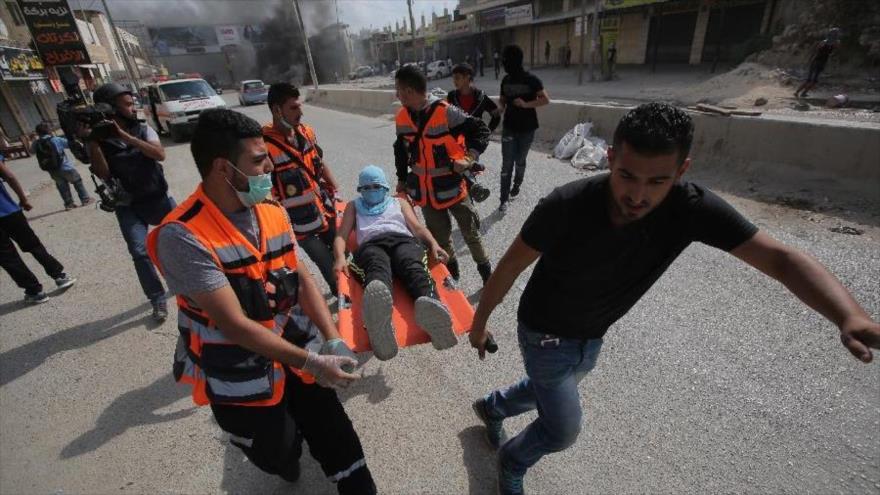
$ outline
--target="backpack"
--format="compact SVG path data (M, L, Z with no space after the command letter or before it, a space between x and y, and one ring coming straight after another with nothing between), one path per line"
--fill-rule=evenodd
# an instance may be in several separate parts
M60 169L62 164L63 160L54 143L52 138L39 138L35 144L35 149L37 156L38 164L41 169L48 172L52 172Z

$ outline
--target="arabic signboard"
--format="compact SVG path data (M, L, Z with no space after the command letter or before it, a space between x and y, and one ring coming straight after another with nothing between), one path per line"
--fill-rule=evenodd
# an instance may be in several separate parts
M505 8L505 22L506 26L512 26L531 23L533 19L532 4L527 4Z
M44 71L45 67L38 54L32 50L0 46L0 79L8 81L17 80L39 80L46 79L46 75Z
M66 0L17 0L38 51L45 65L54 66L90 64L91 60L79 32L72 12Z

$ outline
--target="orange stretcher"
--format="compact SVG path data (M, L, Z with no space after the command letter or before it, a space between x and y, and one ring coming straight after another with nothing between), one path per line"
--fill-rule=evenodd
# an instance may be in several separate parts
M363 288L354 277L339 272L337 282L339 294L338 330L342 338L354 352L370 352L371 348L361 315ZM454 332L459 336L471 328L474 315L474 309L463 292L457 288L446 266L441 263L434 263L429 269L436 286L439 297L449 310L452 318ZM430 342L430 337L415 323L413 301L400 281L395 279L393 284L392 295L393 299L392 318L399 348ZM347 203L337 200L336 204L337 216L337 228L339 228ZM357 247L356 236L353 231L348 240L348 250L353 253Z

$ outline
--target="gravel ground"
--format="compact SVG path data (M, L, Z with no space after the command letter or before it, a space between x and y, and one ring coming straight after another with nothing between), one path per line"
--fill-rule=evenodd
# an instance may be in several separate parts
M526 491L548 494L619 493L880 493L880 367L855 362L840 344L834 328L775 283L723 253L701 245L691 246L637 306L609 331L598 365L581 386L585 418L583 433L571 449L545 458L526 476ZM259 472L228 444L206 408L194 408L184 387L175 386L169 374L176 329L172 317L164 326L153 326L113 216L91 208L62 212L55 188L36 186L46 181L31 159L10 163L34 191L32 224L47 246L80 280L74 288L39 307L23 307L20 292L3 272L0 283L0 493L335 493L314 462L304 455L303 478L294 486ZM362 439L370 466L382 494L493 494L494 457L484 444L469 402L484 393L517 380L523 372L514 334L516 303L527 278L524 274L490 321L502 350L481 363L465 343L441 353L425 345L405 350L385 364L363 355L365 378L341 396ZM880 231L875 210L859 217L831 207L820 213L728 194L724 175L695 163L695 172L767 232L816 256L841 278L874 318L880 317ZM392 174L393 122L306 106L306 121L314 126L336 176L352 194L360 166L374 162ZM497 261L538 199L557 185L583 176L569 165L532 152L525 189L503 218L496 213L500 145L492 143L483 161L491 168L485 179L494 196L478 206L489 253ZM167 143L166 171L178 202L191 192L198 180L187 145ZM464 291L476 296L479 278L457 231L455 239L462 261ZM506 421L508 432L519 432L535 415L529 414ZM843 235L828 230L839 224L859 228L862 235ZM264 106L242 110L264 121L270 116ZM759 192L775 198L773 185L762 185Z

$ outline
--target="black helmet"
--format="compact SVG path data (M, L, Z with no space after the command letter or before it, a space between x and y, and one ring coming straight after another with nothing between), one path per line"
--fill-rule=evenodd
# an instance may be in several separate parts
M93 99L94 103L106 103L112 106L115 106L115 101L118 96L124 94L132 94L132 90L118 83L107 83L102 85L93 92Z

